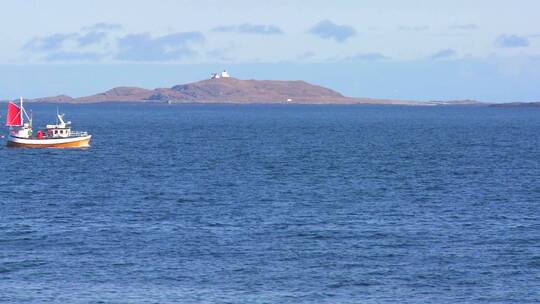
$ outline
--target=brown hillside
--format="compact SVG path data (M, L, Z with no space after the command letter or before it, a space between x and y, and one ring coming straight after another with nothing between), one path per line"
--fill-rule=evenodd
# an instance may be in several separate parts
M94 95L83 97L77 98L76 101L84 103L89 102L95 102L118 101L143 101L149 97L154 92L151 90L135 87L116 87L105 92Z
M332 90L318 86L309 84L303 81L242 80L231 78L222 78L201 81L189 84L178 85L171 88L172 94L171 99L182 98L186 100L196 100L214 102L230 101L241 102L285 102L289 99L296 102L307 101L314 101L324 99L339 99L344 98L344 96Z

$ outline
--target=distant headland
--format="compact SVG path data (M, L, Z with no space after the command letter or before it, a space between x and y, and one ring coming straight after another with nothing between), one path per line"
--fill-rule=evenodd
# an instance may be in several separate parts
M345 96L334 90L299 80L293 81L263 80L243 80L232 77L225 71L218 73L213 73L209 79L199 81L191 83L177 85L167 88L146 89L137 87L116 87L104 92L93 95L75 98L64 95L31 99L30 102L45 103L72 103L76 104L114 102L112 103L129 102L167 103L171 104L182 103L212 103L253 104L257 103L266 104L370 104L393 105L488 105L491 104L472 100L436 101L429 101L425 102L412 100L384 99Z
M231 77L227 74L217 73L209 79L191 83L177 85L167 88L146 89L137 87L116 87L104 92L89 96L75 98L65 95L33 99L32 102L63 103L87 103L110 102L155 102L178 103L233 103L246 104L250 103L293 104L418 104L414 101L347 97L334 90L300 81L254 80L243 80Z

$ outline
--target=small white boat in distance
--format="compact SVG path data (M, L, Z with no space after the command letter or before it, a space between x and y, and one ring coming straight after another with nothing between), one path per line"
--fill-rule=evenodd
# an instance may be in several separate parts
M45 148L82 148L89 147L91 136L86 132L71 131L71 121L64 122L64 114L57 114L57 124L47 125L45 130L38 130L34 137L32 126L32 117L28 115L23 106L23 100L21 97L19 106L12 102L8 102L8 109L6 117L6 126L10 127L9 135L7 141L7 146L12 147ZM28 122L23 121L26 116Z

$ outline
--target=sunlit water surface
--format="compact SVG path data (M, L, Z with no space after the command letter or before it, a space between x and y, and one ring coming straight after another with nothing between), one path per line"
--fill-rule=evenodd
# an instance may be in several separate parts
M0 141L0 300L9 303L469 303L532 303L540 300L540 109L469 107L194 105L100 105L60 105L76 128L93 133L92 147L86 150L38 150L5 148L5 139ZM52 121L57 107L53 105L30 105L37 125Z

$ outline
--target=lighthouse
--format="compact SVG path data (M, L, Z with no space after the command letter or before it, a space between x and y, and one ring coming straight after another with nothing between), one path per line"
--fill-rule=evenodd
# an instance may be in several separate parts
M230 78L230 77L229 73L225 70L224 70L220 73L212 73L211 76L210 80L211 79L228 78Z

